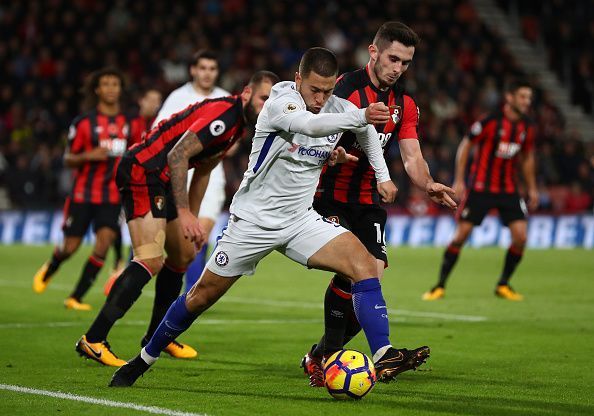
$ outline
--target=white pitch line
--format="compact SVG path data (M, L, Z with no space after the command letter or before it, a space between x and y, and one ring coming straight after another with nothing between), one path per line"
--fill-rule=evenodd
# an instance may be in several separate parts
M31 394L87 403L110 407L130 409L153 414L172 416L209 416L207 415L188 412L184 412L152 406L146 406L128 402L122 402L96 398L87 396L82 396L74 394L55 391L43 390L25 387L16 385L0 384L0 390L4 390L27 394Z
M393 316L403 315L412 317L438 319L446 320L470 322L480 322L487 321L489 318L482 316L453 314L434 312L413 311L400 309L388 309L388 312L393 315L389 318L392 319ZM260 299L253 299L228 296L225 296L220 299L221 302L225 302L245 304L250 304L292 308L313 309L323 309L323 304L319 303L315 303L288 301L283 301Z
M473 322L484 322L490 320L484 316L421 311L414 311L402 309L388 309L388 312L393 315L389 318L396 323L396 317L406 316L410 317L450 321ZM302 302L290 301L282 301L270 299L258 299L228 296L224 296L218 301L240 304L249 304L302 309L323 309L323 303ZM24 282L4 280L0 279L0 286L13 287L29 287L29 284L23 284ZM48 286L48 289L67 291L72 288L69 286L53 284ZM143 296L154 297L154 290L143 290ZM102 290L96 286L95 291Z

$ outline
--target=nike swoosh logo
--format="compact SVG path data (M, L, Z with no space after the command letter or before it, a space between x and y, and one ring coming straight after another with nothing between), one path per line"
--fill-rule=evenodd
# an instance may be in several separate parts
M101 358L102 354L102 352L100 351L98 352L93 349L89 344L90 343L84 342L85 346L91 351L96 358Z
M385 306L377 305L377 303L374 307L374 309L378 310L379 309L387 309L387 306L383 305Z
M391 362L395 362L402 361L404 357L402 353L403 352L399 352L399 356L397 357L393 357L382 361L382 365L384 363Z

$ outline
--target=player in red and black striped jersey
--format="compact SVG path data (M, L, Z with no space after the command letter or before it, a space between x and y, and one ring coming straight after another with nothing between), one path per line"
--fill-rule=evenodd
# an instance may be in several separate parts
M225 153L242 135L245 124L254 125L274 83L278 82L278 77L269 71L258 71L239 95L206 100L191 105L161 122L147 134L145 140L134 146L125 154L119 167L116 180L119 187L133 247L134 259L115 282L102 309L89 329L75 345L80 354L106 365L120 366L125 363L112 353L106 341L110 329L130 308L152 276L158 274L153 313L145 339L150 338L170 306L179 295L183 281L183 274L195 255L195 248L201 246L207 237L202 231L197 218L190 210L190 198L194 198L193 206L199 207L208 183L210 171L221 160ZM174 341L165 350L177 358L192 358L198 353L190 347ZM188 192L187 188L187 176L189 168L196 168ZM163 248L168 252L165 261Z
M519 192L517 174L518 166L521 167L529 199L528 207L532 210L538 207L538 195L535 178L534 143L534 126L526 115L532 100L532 87L526 82L513 82L506 90L504 107L472 125L468 134L459 145L457 155L454 189L465 196L457 214L458 224L453 239L447 248L442 262L438 284L423 296L423 300L436 300L444 297L446 281L458 258L460 250L469 237L474 226L480 224L489 210L497 209L503 224L509 227L512 241L506 255L505 262L495 292L497 296L511 300L520 300L524 298L510 287L509 281L523 254L527 236L527 208ZM464 179L468 158L473 146L475 150L468 180L468 193Z
M419 38L413 30L399 22L386 22L378 31L373 42L369 47L370 59L365 68L343 75L337 82L334 94L350 101L361 109L375 102L384 102L391 110L390 120L385 124L375 126L385 151L395 140L399 144L406 171L415 185L421 188L436 202L454 209L457 205L453 198L454 190L433 181L420 149L417 130L419 111L412 97L406 94L396 83L411 63ZM352 133L346 131L337 144L359 159L336 166L325 166L321 175L313 206L322 215L351 230L377 259L378 277L382 278L387 262L384 235L387 213L380 205L381 201L377 191L374 171ZM310 385L317 387L323 386L320 360L339 350L362 329L355 316L351 299L351 284L349 280L336 274L331 281L325 297L325 333L321 339L303 359L302 366L310 379ZM423 347L413 350L401 349L399 372L415 368L428 357L428 347Z
M120 110L120 99L123 87L123 76L116 70L107 68L95 72L89 76L85 89L87 102L91 110L75 119L70 128L67 149L63 160L67 166L75 169L72 190L65 203L63 228L64 240L62 244L56 247L51 259L41 267L34 277L33 288L35 292L42 293L62 262L72 255L78 248L92 221L96 239L92 254L83 269L78 283L71 295L65 301L65 306L70 309L81 310L90 310L90 305L81 303L81 299L91 286L103 264L108 249L112 244L119 228L118 219L121 207L119 194L115 181L117 167L123 153L131 145L140 141L143 131L143 122L137 117L130 117Z

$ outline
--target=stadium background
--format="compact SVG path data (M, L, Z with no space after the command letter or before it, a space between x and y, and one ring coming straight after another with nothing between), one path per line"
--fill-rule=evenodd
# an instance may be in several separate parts
M425 156L436 179L451 184L456 146L471 122L501 102L501 87L511 78L526 74L538 87L532 115L537 122L538 181L541 194L540 212L549 213L584 213L592 209L594 133L586 130L586 135L569 123L550 92L542 88L536 75L523 72L521 58L510 52L507 38L488 29L478 14L482 1L442 0L424 2L404 1L366 1L294 2L234 0L186 2L68 1L44 1L8 2L0 5L0 80L0 209L37 209L60 208L70 186L71 174L61 163L69 124L80 111L81 97L78 92L87 73L106 65L121 67L128 79L127 103L132 106L141 91L154 86L166 94L188 79L187 61L197 48L209 48L219 52L221 69L220 86L236 93L255 69L267 68L280 74L282 79L292 79L301 53L313 44L328 47L338 55L343 73L363 66L367 60L367 45L380 24L387 19L400 19L415 29L422 38L412 65L402 81L421 109L420 135ZM546 0L533 7L521 1L500 0L500 9L541 55L561 81L571 99L591 122L594 81L594 19L592 2ZM396 145L390 149L390 169L401 191L394 209L411 215L436 214L438 209L409 185ZM251 141L245 140L239 153L225 162L229 198L237 187L246 165Z

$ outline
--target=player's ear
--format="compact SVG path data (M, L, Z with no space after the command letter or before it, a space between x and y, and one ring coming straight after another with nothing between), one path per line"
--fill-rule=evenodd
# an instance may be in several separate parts
M376 45L374 44L370 44L368 47L368 51L370 56L373 60L377 60L379 55L379 51Z
M247 85L242 89L241 96L242 100L246 101L246 102L250 100L251 96L253 91L251 86Z

